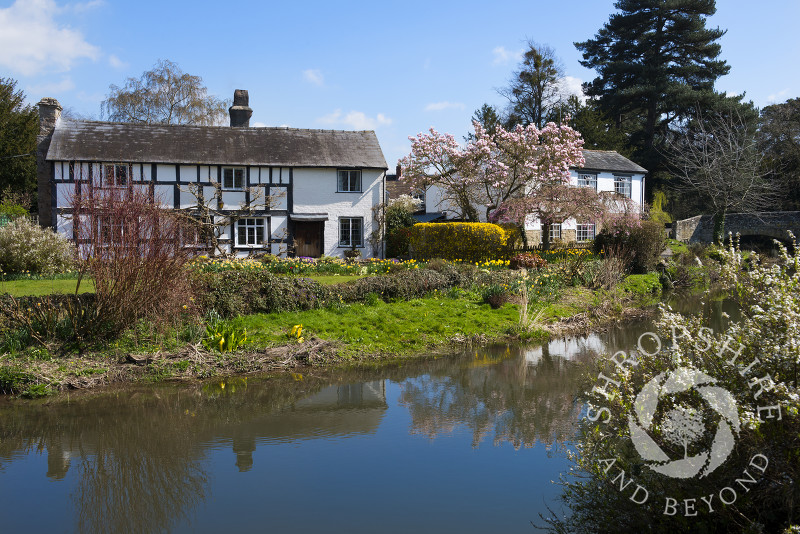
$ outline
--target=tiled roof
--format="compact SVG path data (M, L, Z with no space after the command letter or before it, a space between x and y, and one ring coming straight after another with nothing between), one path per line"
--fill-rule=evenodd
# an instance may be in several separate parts
M583 154L585 161L583 169L601 171L610 171L636 173L647 173L647 170L625 157L614 151L588 150L583 150Z
M61 120L56 126L47 156L47 160L107 161L157 163L253 165L316 167L329 167L388 168L374 131L351 131L281 128L236 128L215 126L153 125L88 121L71 121Z

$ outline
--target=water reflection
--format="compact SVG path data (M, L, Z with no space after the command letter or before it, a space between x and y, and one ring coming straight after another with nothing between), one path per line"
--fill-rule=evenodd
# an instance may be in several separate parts
M215 494L215 480L233 475L255 495L289 483L271 461L287 447L296 449L301 443L330 444L346 440L347 447L337 449L338 456L324 463L327 470L342 466L334 476L342 480L374 478L367 472L359 473L363 452L362 440L369 440L378 455L394 456L398 447L410 449L422 436L442 447L461 448L462 441L435 439L445 434L467 435L468 446L493 455L491 444L511 443L515 449L543 444L548 447L572 439L580 408L573 401L583 365L599 352L630 347L644 326L587 337L557 340L540 347L491 347L459 355L375 370L342 370L302 378L236 379L189 386L154 386L38 402L0 401L0 487L8 488L13 468L25 469L26 484L35 490L54 492L54 501L63 503L67 516L20 517L18 525L7 508L8 529L62 530L68 521L76 532L156 532L191 529L198 513L226 514L223 495ZM430 471L410 464L396 467L415 484L426 479ZM263 510L253 509L251 518L236 517L241 527L260 528ZM308 500L326 499L326 488L304 488ZM271 501L271 514L278 515L291 508L290 502ZM269 480L245 478L260 469L269 469ZM24 462L46 453L46 468ZM16 496L0 493L1 506L9 506ZM269 499L293 498L277 490ZM393 466L381 467L388 481ZM475 477L476 485L486 483L485 474ZM313 529L321 530L326 523L322 520ZM306 456L303 461L324 461ZM356 491L346 485L339 491Z
M432 439L443 433L450 433L460 424L472 431L472 447L477 447L490 436L493 443L510 442L516 448L523 446L530 447L539 442L548 444L569 439L574 433L573 423L577 417L578 409L573 400L580 367L568 359L550 355L548 346L530 351L520 347L508 347L476 352L468 364L408 379L403 382L400 402L410 411L412 423L411 432L425 435Z

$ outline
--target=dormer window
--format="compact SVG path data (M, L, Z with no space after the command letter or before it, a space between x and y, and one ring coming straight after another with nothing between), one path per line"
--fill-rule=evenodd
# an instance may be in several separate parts
M338 192L361 192L361 170L338 170Z
M245 168L237 168L227 167L222 169L222 188L225 190L244 190Z

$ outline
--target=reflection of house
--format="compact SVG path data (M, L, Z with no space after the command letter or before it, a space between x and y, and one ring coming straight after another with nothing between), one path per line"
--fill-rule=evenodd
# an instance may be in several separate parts
M217 200L219 208L250 206L255 210L225 227L222 240L228 250L242 256L255 252L279 252L294 243L296 256L340 255L352 246L362 248L365 256L380 255L380 250L373 250L367 239L373 229L373 208L384 199L386 162L374 132L249 127L248 91L236 90L231 110L231 127L130 124L60 120L61 105L54 99L46 98L39 102L40 128L38 155L39 171L40 221L71 236L70 198L80 184L85 188L144 188L169 207L187 209L196 204L198 194L188 191L196 187L203 199L214 198L217 189L222 190Z
M589 334L585 336L566 337L554 340L544 344L525 349L524 357L527 362L532 365L537 365L544 355L572 361L583 361L585 355L592 355L603 354L607 349L607 344L598 334Z
M312 439L327 436L346 436L356 434L370 434L376 432L387 408L385 382L381 380L377 381L329 386L309 397L296 402L291 409L266 415L235 427L232 446L236 457L236 464L240 471L248 471L253 465L252 453L256 450L257 442L279 442Z
M597 191L630 199L640 207L644 205L644 186L647 170L614 151L583 150L585 162L584 168L571 168L571 182L574 186L592 188ZM599 229L593 221L577 221L571 219L559 224L553 224L550 229L551 241L557 240L582 242L592 240ZM447 218L452 218L457 211L442 198L442 192L437 186L430 186L426 192L426 214L434 214L443 212ZM537 244L541 242L541 226L538 221L527 221L526 228L530 244ZM478 212L481 216L485 216L485 207L481 207Z

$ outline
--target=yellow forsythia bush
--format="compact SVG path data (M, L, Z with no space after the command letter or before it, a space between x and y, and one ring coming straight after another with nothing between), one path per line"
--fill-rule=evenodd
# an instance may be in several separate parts
M452 261L457 260L475 262L506 258L508 254L508 234L504 229L497 225L489 223L468 223L455 222L451 223L418 223L411 228L410 249L414 258L420 260L439 258Z

